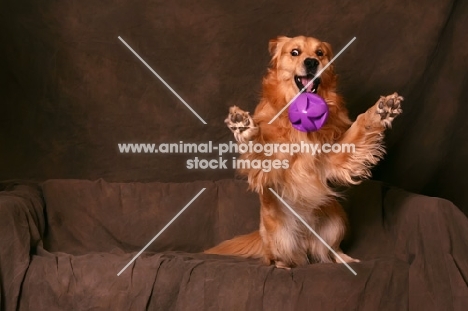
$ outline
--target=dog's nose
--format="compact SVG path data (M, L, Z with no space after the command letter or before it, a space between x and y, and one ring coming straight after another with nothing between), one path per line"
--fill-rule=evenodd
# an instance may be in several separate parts
M304 61L304 63L305 67L309 70L313 70L317 68L319 64L318 60L314 58L306 58Z

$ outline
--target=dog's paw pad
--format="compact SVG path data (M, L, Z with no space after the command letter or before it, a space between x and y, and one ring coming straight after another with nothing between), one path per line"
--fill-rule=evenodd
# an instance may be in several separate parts
M377 106L376 113L380 115L381 122L385 127L390 127L392 122L398 115L402 113L401 103L404 99L396 93L386 96L382 96L379 101Z
M243 142L248 141L255 135L258 130L254 122L249 113L244 111L235 106L230 107L228 117L224 120L229 129L233 132L235 137L238 142Z

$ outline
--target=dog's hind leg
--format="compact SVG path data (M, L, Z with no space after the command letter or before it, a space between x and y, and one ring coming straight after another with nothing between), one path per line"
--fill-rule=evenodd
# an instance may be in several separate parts
M359 262L359 261L343 253L340 248L340 245L346 234L347 220L346 215L340 204L336 200L329 203L316 210L314 214L316 221L315 230L318 235L334 250L336 255L322 242L316 236L311 233L309 239L309 254L316 262L327 263L333 262L342 263L342 261L336 256L337 255L346 262Z
M278 268L288 269L292 267L299 266L307 264L307 248L303 242L305 237L301 231L299 221L291 214L282 209L280 203L269 191L260 194L261 208L261 214L260 233L263 242L264 260L265 264L273 264Z

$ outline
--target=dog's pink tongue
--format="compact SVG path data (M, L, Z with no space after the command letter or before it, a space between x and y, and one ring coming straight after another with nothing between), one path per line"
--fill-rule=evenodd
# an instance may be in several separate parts
M302 77L301 80L303 86L305 87L307 86L306 90L307 92L311 92L313 85L313 83L310 83L310 85L307 84L313 79L309 79L306 77Z

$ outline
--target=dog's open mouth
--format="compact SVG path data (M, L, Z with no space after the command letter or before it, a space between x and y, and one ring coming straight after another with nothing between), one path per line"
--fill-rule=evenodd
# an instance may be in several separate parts
M317 93L317 90L320 83L320 77L315 78L315 79L311 84L310 82L314 79L314 75L309 75L305 76L296 76L295 75L294 80L298 88L302 93L303 88L305 92L313 93ZM306 90L304 88L307 86Z

